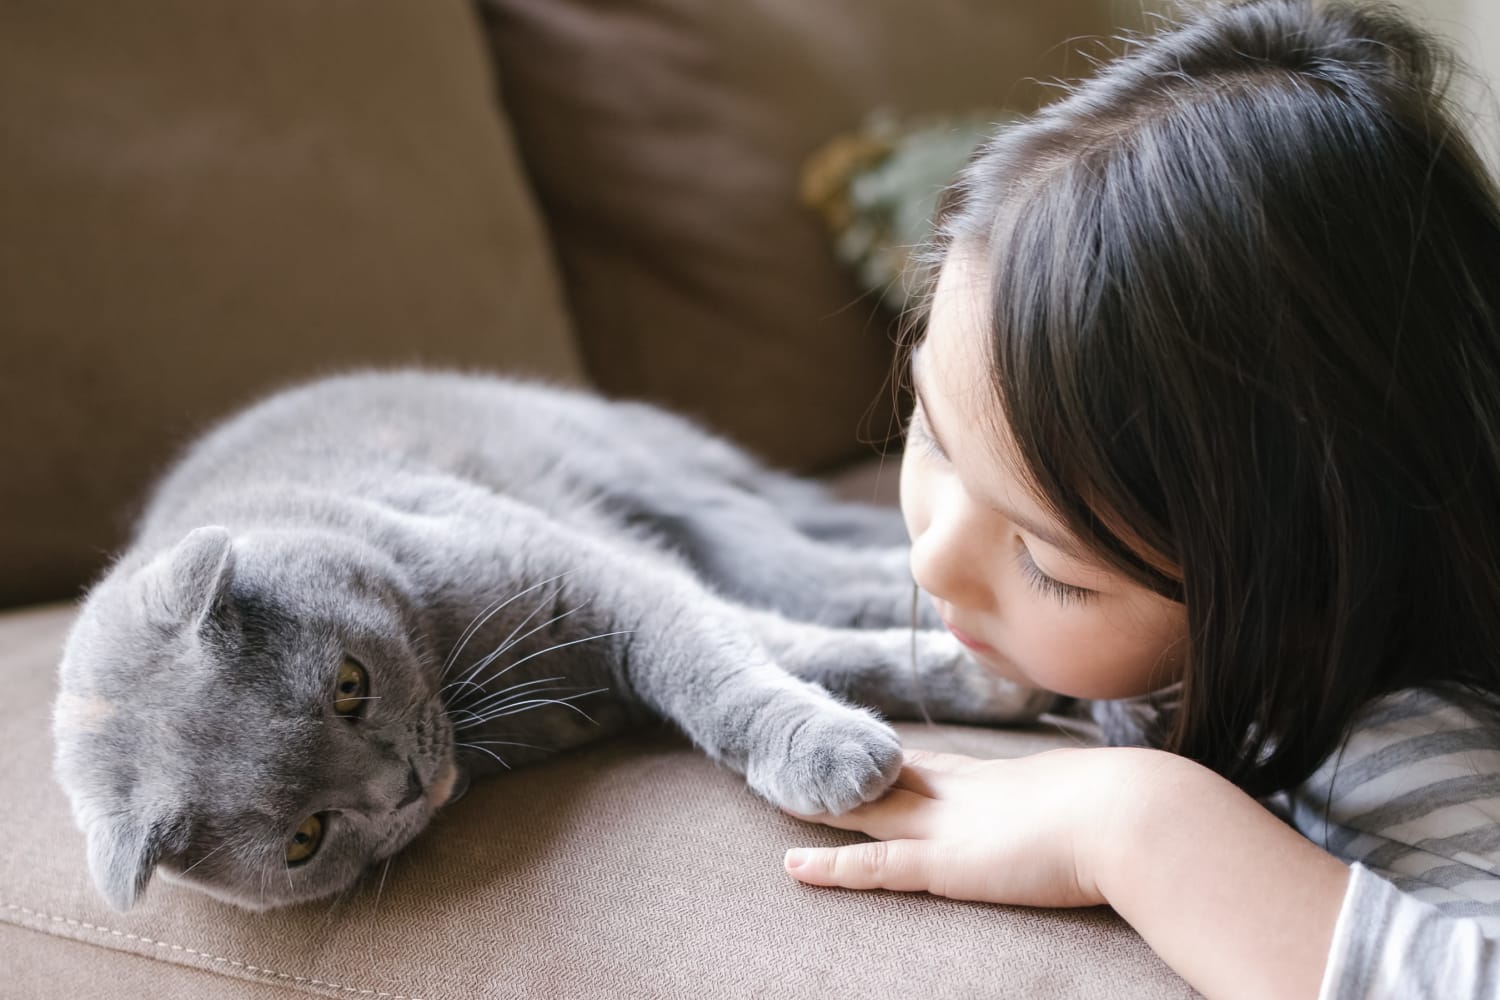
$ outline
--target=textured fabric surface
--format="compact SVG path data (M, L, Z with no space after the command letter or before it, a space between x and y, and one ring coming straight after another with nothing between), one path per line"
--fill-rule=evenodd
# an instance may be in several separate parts
M191 998L199 1000L289 1000L305 996L294 980L291 986L279 986L268 980L231 978L203 968L114 949L103 939L93 942L0 922L0 997L16 1000L47 998L126 1000L133 998ZM167 942L150 944L162 951L172 951ZM215 956L203 956L202 961L214 961Z
M1129 929L1106 911L1050 912L952 902L925 896L850 892L801 886L780 871L785 848L845 842L850 835L795 822L749 794L736 776L715 767L664 731L601 745L478 785L389 867L344 901L264 914L245 913L157 879L136 911L121 915L107 910L88 883L82 843L50 774L47 724L55 659L72 610L61 606L0 614L0 789L8 805L0 814L0 925L0 945L20 950L0 954L0 984L23 983L28 998L135 995L133 987L95 992L88 983L142 983L144 960L173 965L149 991L155 996L245 995L243 987L205 988L205 974L269 986L266 993L411 998L990 997L1174 998L1193 995ZM1031 752L1079 739L1057 727L1009 732L947 727L904 726L908 743L996 757ZM232 706L225 706L224 726L236 724Z
M607 390L642 394L698 416L780 464L822 469L861 452L860 436L881 438L890 430L881 409L892 353L890 321L839 267L817 217L798 200L799 171L808 155L835 135L857 128L875 107L911 112L1030 106L1039 94L1027 78L1082 74L1087 68L1067 42L1077 36L1113 30L1108 0L1045 4L1027 0L609 0L484 0L504 98L552 231L590 375Z
M18 0L0 5L0 404L0 606L72 593L122 535L130 506L187 435L271 385L347 367L415 361L459 366L516 367L560 377L579 372L551 253L501 115L473 10L465 0L255 0L148 0L127 4L74 0Z

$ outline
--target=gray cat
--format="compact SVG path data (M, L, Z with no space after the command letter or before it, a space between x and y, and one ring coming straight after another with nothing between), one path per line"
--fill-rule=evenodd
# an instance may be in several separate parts
M971 661L913 594L899 516L889 510L835 501L818 486L774 473L677 416L554 387L465 375L401 372L342 376L281 393L223 424L194 445L154 492L127 550L88 594L64 649L54 721L57 776L70 797L97 887L115 908L131 907L156 870L236 904L258 909L324 897L350 887L368 867L402 848L478 774L509 768L661 716L773 803L801 813L847 810L882 793L900 766L898 737L872 713L830 695L908 717L920 703L947 720L985 722L1033 718L1047 699L993 678Z

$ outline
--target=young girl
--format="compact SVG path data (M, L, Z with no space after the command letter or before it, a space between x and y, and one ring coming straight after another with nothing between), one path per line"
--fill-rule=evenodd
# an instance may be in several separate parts
M918 398L901 483L915 575L955 634L999 674L1078 698L1142 709L1136 744L993 762L914 752L890 794L847 815L812 818L878 838L854 847L788 852L787 871L805 882L1041 906L1112 905L1173 968L1209 997L1500 996L1500 818L1500 208L1480 161L1442 104L1431 45L1386 9L1256 0L1221 5L1137 50L1025 124L1001 132L960 178L942 217L941 270L912 374Z

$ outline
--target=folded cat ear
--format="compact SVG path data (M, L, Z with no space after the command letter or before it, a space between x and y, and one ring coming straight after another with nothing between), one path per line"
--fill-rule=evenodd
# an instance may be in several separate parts
M200 622L227 593L233 576L234 552L229 531L220 525L195 528L170 550L157 558L144 571L148 606L156 617L171 623Z
M159 832L129 819L120 823L96 822L88 831L88 864L96 886L112 908L121 912L129 910L146 887L162 854L163 839Z

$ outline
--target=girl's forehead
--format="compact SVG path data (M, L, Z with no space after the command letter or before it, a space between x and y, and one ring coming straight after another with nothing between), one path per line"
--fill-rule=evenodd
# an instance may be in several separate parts
M926 386L941 394L948 405L970 416L982 416L984 430L999 430L1004 424L991 370L989 288L985 273L972 254L950 253L941 269L932 301L923 343L918 347L913 362Z
M973 339L981 339L985 336L989 315L990 278L982 254L977 251L955 247L945 256L939 271L933 297L929 326L962 327Z

